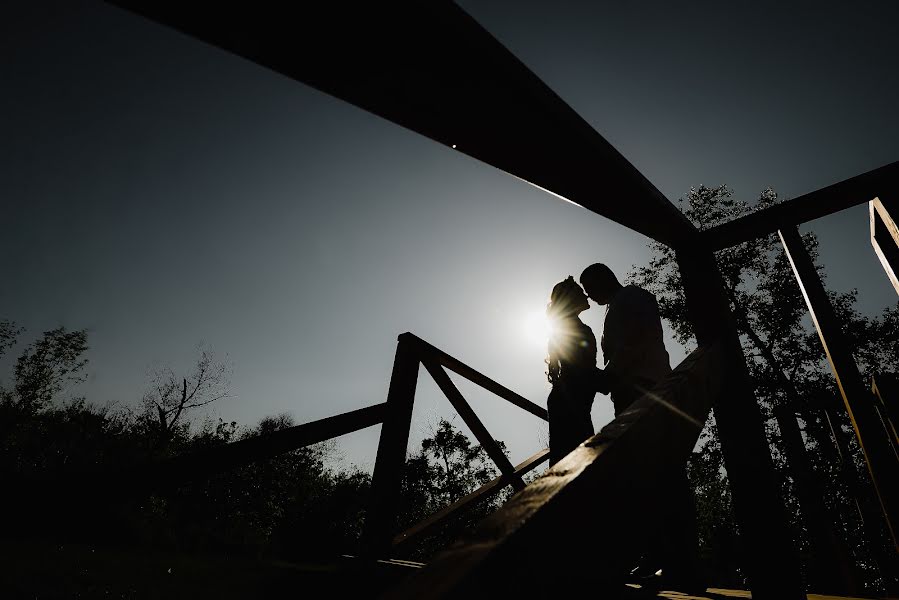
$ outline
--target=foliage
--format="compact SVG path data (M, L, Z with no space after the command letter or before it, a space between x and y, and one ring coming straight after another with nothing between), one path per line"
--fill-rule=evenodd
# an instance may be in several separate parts
M68 332L64 326L44 333L40 339L28 346L18 358L15 365L15 385L14 390L20 405L26 412L35 412L46 408L54 397L67 386L82 382L86 378L82 371L88 361L82 357L87 349L85 330Z
M18 335L24 331L22 328L17 327L16 322L4 319L0 321L0 358L4 355L6 351L16 344Z
M230 396L230 367L223 362L218 362L209 350L201 350L192 372L187 377L177 377L170 367L159 368L152 374L150 388L145 394L142 400L143 412L140 417L143 423L153 432L155 449L160 450L165 449L177 436L184 436L189 425L183 418L191 411Z
M23 482L41 482L42 497L18 493L0 496L7 513L20 516L5 535L75 539L163 551L312 559L355 553L364 522L371 476L355 468L339 469L332 466L339 448L333 441L302 448L212 476L202 477L174 487L154 489L149 495L125 496L112 502L90 496L90 489L76 488L72 497L61 505L58 488L89 481L92 473L130 473L170 457L206 451L234 442L269 435L295 425L290 415L269 416L251 428L219 419L194 422L189 414L228 394L227 368L208 351L201 352L190 374L178 377L169 367L155 371L140 411L95 407L81 397L63 402L60 392L84 379L86 333L59 328L48 332L26 347L16 363L12 389L0 389L0 473L13 490ZM441 420L406 462L397 512L397 527L411 526L498 475L486 452L447 421ZM426 557L443 548L455 536L498 506L503 497L494 497L439 530L410 551L413 557ZM20 331L12 322L3 321L1 348L11 347Z
M402 530L419 522L484 485L499 475L498 470L481 445L472 443L468 437L445 419L440 419L431 432L431 436L423 440L420 450L407 457L402 483L400 505L398 517L398 528ZM444 548L464 531L498 508L508 496L500 494L488 500L483 501L443 525L407 550L409 558L426 559ZM506 453L505 443L495 440L501 449Z

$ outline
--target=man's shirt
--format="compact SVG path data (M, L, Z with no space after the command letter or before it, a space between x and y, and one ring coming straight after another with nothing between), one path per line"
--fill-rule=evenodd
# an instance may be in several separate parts
M635 285L628 285L620 289L609 302L606 312L601 343L605 364L605 371L622 383L652 384L671 373L668 354L663 342L661 321L657 302L653 294Z

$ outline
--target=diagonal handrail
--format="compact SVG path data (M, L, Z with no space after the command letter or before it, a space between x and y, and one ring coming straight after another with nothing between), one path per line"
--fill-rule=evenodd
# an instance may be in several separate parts
M427 533L454 516L470 508L479 502L498 494L504 487L512 482L511 478L504 474L486 483L476 490L456 501L397 535L393 538L393 546L400 546ZM518 465L514 467L514 475L518 479L527 474L549 458L549 449L542 449Z

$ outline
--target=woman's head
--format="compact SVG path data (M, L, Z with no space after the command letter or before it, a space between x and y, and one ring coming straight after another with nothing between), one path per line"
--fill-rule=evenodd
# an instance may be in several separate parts
M588 309L589 305L587 297L583 290L575 281L571 275L564 280L555 285L552 291L549 304L547 307L547 315L553 318L561 318L575 316L584 310Z

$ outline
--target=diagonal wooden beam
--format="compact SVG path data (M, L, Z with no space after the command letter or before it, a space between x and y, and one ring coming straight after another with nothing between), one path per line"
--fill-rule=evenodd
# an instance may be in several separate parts
M777 230L795 226L872 200L876 197L885 198L899 198L899 161L898 161L763 210L715 227L700 233L701 239L708 248L717 250L733 246L752 239L777 232Z
M295 7L270 3L217 3L213 9L188 2L145 2L141 0L115 0L111 2L316 88L466 154L672 247L696 234L695 228L639 171L530 70L462 9L446 0L352 3L306 3L297 17Z
M520 475L516 475L515 468L492 436L486 428L443 368L431 360L424 360L423 364L438 386L474 434L477 439L504 476L508 477L511 483L516 490L524 489L525 485Z
M414 337L419 347L419 351L422 357L427 357L439 364L462 376L499 397L545 421L548 421L548 412L546 408L542 407L502 386L502 385L452 356L421 339L416 337L412 334L407 334Z
M805 300L847 411L866 461L870 475L895 547L899 550L899 476L899 461L876 410L873 396L865 384L853 357L851 347L810 256L797 229L793 227L778 231L781 241Z

